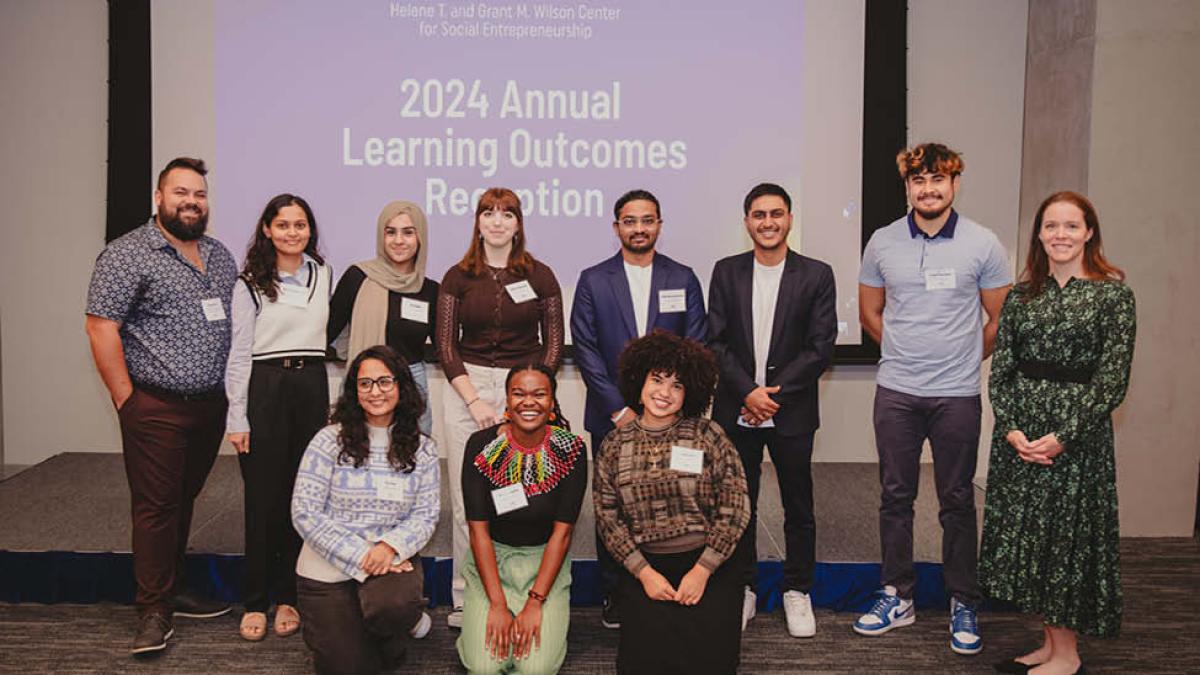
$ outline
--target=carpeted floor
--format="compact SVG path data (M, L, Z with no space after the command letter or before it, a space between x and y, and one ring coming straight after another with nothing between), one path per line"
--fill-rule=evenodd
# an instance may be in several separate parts
M180 620L167 652L157 657L137 661L126 653L134 622L134 609L118 605L0 605L0 673L299 673L312 672L301 637L282 639L272 636L260 644L245 643L236 636L237 613L211 620ZM924 611L915 625L878 638L861 638L849 630L855 615L818 609L819 635L807 641L787 637L781 612L761 615L753 621L742 639L742 673L895 673L992 672L990 663L1032 647L1040 632L1037 620L1014 613L987 613L980 618L987 647L979 657L962 657L949 652L944 613ZM1090 673L1200 673L1200 641L1188 638L1197 607L1193 587L1200 574L1200 542L1194 539L1125 539L1122 548L1126 612L1122 636L1112 640L1085 640L1081 649ZM573 610L568 658L563 673L613 673L618 633L600 628L598 608ZM434 610L435 626L428 638L413 645L404 673L462 673L453 644L455 634L444 626L444 610Z

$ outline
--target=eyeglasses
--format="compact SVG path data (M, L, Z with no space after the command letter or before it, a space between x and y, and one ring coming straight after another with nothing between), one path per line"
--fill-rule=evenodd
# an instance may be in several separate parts
M377 385L381 393L387 393L393 390L396 385L396 378L391 376L383 376L376 378L358 378L356 382L359 393L370 393L373 387Z
M640 223L641 225L649 227L659 222L659 218L652 216L645 216L640 219L632 217L623 218L620 222L621 225L627 227L632 227Z

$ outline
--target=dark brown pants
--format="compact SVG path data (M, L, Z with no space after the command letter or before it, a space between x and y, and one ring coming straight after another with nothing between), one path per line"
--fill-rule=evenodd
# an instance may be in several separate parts
M297 576L298 597L305 642L313 652L315 669L321 675L366 675L397 667L402 664L410 637L410 631L419 620L423 603L423 571L420 558L415 556L411 559L414 571L372 576L362 583L352 580L339 583L325 583Z
M125 466L131 494L134 570L137 584L136 603L140 612L155 611L169 613L171 596L183 589L183 564L193 511L193 503L203 486L215 460L222 439L227 405L224 397L194 400L171 397L136 389L119 411Z

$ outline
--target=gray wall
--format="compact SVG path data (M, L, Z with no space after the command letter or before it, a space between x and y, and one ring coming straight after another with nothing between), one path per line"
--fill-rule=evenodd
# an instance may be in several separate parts
M1125 270L1138 303L1138 334L1129 396L1117 416L1118 481L1123 531L1152 535L1190 535L1194 525L1200 444L1200 362L1197 358L1200 306L1194 293L1200 249L1200 220L1193 200L1200 174L1200 2L1159 0L1135 3L1106 0L1097 3L1088 190L1099 212L1109 258Z
M106 183L107 51L107 3L66 0L0 2L0 92L0 158L0 314L5 462L30 465L65 450L119 451L115 413L95 372L83 329L86 290L95 256L103 245Z

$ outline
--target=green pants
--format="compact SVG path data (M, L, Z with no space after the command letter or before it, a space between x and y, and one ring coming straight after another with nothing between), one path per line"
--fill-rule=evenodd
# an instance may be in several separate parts
M541 638L540 647L535 645L525 659L517 660L510 656L501 661L495 660L485 648L486 626L490 603L472 556L468 558L463 573L466 584L464 599L462 631L456 645L463 665L472 674L518 673L522 675L557 674L566 656L570 613L569 608L571 577L571 557L566 557L542 607ZM522 610L535 581L545 546L513 547L495 541L494 545L501 584L509 608L515 616Z

